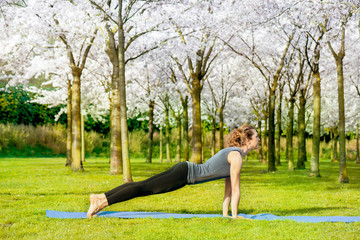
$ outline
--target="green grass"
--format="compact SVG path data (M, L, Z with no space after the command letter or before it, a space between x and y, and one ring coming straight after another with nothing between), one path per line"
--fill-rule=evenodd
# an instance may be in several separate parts
M287 220L273 221L217 219L127 219L105 218L83 219L50 219L45 216L46 209L64 211L88 211L88 194L104 192L122 183L121 176L109 176L108 159L94 158L88 159L84 164L85 172L75 173L64 167L65 158L1 158L0 163L0 239L360 239L360 223L303 223ZM240 212L249 214L268 213L279 215L340 216L360 216L360 165L356 165L353 160L348 162L348 170L351 184L337 184L338 165L324 160L320 165L322 178L308 178L308 170L298 170L288 173L286 163L279 167L277 173L266 173L266 166L254 160L244 163L242 178ZM187 186L177 191L165 194L139 198L110 206L105 210L116 211L157 211L177 213L221 213L224 187L223 179L199 185ZM134 181L139 181L169 168L172 164L164 163L144 164L144 159L136 159L131 161Z

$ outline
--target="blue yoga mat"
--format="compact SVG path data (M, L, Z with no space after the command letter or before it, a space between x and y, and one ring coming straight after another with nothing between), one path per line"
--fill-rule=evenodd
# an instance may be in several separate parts
M299 222L309 222L313 223L324 222L360 222L360 217L356 216L352 217L347 216L278 216L270 214L265 213L261 214L254 215L248 214L238 214L240 216L254 220L293 220ZM127 219L132 218L155 218L159 219L174 218L191 218L195 217L200 218L217 218L215 217L223 218L223 216L219 214L185 214L173 213L151 212L121 212L107 211L103 211L98 213L98 217L111 217ZM71 219L77 219L86 218L86 212L66 212L58 211L46 210L46 216L50 218Z

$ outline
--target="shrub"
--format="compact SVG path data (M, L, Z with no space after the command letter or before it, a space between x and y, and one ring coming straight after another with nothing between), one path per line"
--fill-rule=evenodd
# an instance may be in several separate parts
M49 149L52 155L66 155L67 137L67 131L65 126L60 124L39 126L25 125L15 125L9 123L5 124L0 124L0 152L3 155L11 154L13 152L17 152L17 155L22 155L27 156L33 154L35 150L44 149L44 154L49 154ZM102 142L107 141L99 134L93 131L85 132L85 146L87 154L91 154L97 148L97 152L103 152L107 145ZM25 148L30 153L22 152Z

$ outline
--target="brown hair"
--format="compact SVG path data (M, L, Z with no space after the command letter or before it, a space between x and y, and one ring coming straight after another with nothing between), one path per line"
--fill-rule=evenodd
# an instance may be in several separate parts
M241 147L245 145L246 139L248 139L250 140L254 134L254 130L256 131L255 127L252 126L248 124L245 124L240 127L236 129L233 130L230 134L227 141L226 147Z

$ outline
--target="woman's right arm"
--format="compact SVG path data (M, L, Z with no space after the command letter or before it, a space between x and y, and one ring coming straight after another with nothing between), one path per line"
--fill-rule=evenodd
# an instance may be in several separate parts
M231 166L230 167L230 171L231 191L231 202L232 218L238 218L237 214L238 212L238 208L240 200L240 174L242 166L242 157L239 152L230 152L228 156L228 160Z
M223 216L225 217L229 217L228 211L229 213L229 207L231 200L231 184L230 177L226 178L225 179L225 192L223 202Z

